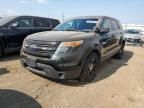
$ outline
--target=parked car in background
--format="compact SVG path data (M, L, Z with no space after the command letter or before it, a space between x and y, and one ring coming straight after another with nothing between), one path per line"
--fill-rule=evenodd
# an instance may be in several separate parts
M103 16L90 17L92 16L88 17L79 17L68 20L65 22L59 25L52 31L33 34L27 37L24 41L24 43L21 52L21 63L22 63L24 67L33 72L49 77L57 79L79 79L82 81L90 81L94 79L95 77L100 63L113 56L114 56L119 59L121 59L123 55L125 43L124 34L124 32L120 23L117 19L112 18Z
M140 30L130 29L129 29L125 31L125 37L127 42L140 42L141 40L141 35L142 35Z
M140 44L143 48L144 46L144 31L141 31L141 42L140 43L142 44Z
M48 18L39 17L33 16L11 16L9 17L4 17L0 19L0 56L2 56L4 54L14 52L20 51L24 38L29 35L35 33L45 31L49 31L51 30L60 23L59 20Z

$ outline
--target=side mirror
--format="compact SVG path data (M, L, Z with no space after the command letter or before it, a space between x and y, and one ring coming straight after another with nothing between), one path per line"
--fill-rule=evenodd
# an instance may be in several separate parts
M94 27L94 32L102 33L106 33L110 32L110 28L101 28L101 29L97 27L95 29Z
M93 31L98 33L101 32L101 31L99 27L94 27L94 30Z

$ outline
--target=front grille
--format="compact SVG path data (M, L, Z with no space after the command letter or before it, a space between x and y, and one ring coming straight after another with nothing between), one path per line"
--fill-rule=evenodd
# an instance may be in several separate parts
M26 41L24 47L24 53L34 56L39 57L47 58L51 58L54 54L59 46L61 42L57 42L47 41L38 41L28 40L30 41Z

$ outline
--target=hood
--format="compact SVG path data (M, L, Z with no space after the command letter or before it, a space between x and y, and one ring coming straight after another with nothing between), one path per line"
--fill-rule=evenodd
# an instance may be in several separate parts
M28 40L32 40L47 41L72 41L81 40L95 36L95 33L93 32L89 33L83 32L69 31L46 31L48 32L43 32L37 33L30 35L25 39Z

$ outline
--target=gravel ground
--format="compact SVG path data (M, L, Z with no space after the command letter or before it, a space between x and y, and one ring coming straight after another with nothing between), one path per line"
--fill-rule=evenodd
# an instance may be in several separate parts
M144 48L136 46L127 46L125 49L125 54L122 60L111 59L103 63L100 68L96 78L93 82L85 84L81 84L75 81L68 82L64 82L54 81L34 74L22 68L20 63L18 54L9 55L4 57L0 62L0 108L144 108Z

